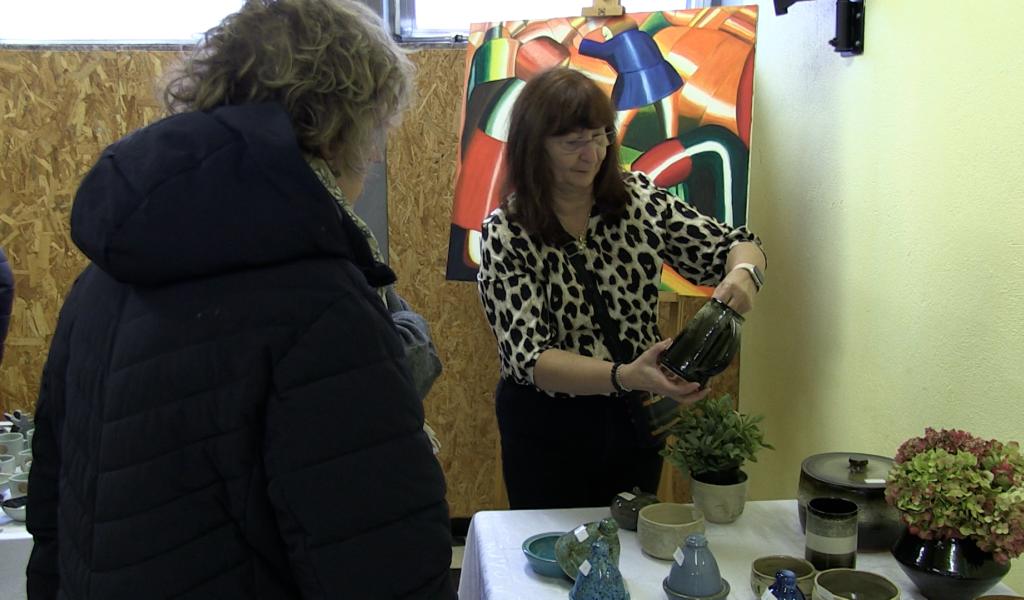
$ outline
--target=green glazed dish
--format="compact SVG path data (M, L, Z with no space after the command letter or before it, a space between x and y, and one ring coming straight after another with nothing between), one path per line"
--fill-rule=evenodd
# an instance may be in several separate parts
M592 544L599 539L603 539L608 543L610 557L613 564L618 568L620 552L620 541L618 535L618 526L613 518L609 517L598 521L584 524L560 536L555 544L555 555L558 563L567 576L574 580L577 576L579 567L590 555Z

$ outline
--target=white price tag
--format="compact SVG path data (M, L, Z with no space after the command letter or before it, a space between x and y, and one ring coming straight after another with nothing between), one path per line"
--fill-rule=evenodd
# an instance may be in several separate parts
M574 534L578 541L582 543L588 539L589 535L585 525L581 525L574 530Z
M619 497L627 501L631 501L635 499L636 497L635 495L629 492L622 492L618 494Z
M673 555L676 563L681 567L683 563L683 554L681 548L677 547Z
M588 560L584 560L584 562L580 565L578 570L581 575L585 576L589 575L591 568L591 566Z
M886 480L883 478L867 478L863 481L867 484L885 484Z

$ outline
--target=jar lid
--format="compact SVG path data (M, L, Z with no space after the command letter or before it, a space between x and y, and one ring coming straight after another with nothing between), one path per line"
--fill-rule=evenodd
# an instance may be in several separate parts
M836 452L810 456L804 460L801 467L802 471L810 477L825 483L855 490L870 489L884 489L889 472L894 464L894 459L876 455L847 452Z

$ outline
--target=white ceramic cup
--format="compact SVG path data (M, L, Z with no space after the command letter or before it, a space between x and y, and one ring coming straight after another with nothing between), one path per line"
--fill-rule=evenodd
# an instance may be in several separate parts
M17 464L17 457L13 455L0 453L0 473L9 475L13 473Z
M29 473L18 473L11 476L8 483L12 498L14 498L27 495L29 486Z
M0 499L4 498L3 497L3 493L8 487L8 482L11 474L4 473L0 473Z
M24 472L24 465L28 462L30 463L32 459L32 449L27 449L23 450L17 454L17 464Z
M21 451L25 449L25 439L22 433L4 433L0 435L0 455L16 455Z

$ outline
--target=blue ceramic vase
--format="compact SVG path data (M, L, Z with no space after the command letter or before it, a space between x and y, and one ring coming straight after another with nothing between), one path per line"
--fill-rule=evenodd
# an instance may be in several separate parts
M783 569L775 572L775 582L768 589L762 598L766 600L770 597L779 600L805 600L805 596L797 586L795 573L787 569Z
M620 572L610 555L610 547L606 540L599 538L591 544L589 557L579 566L578 573L569 596L570 600L628 600L629 596Z

